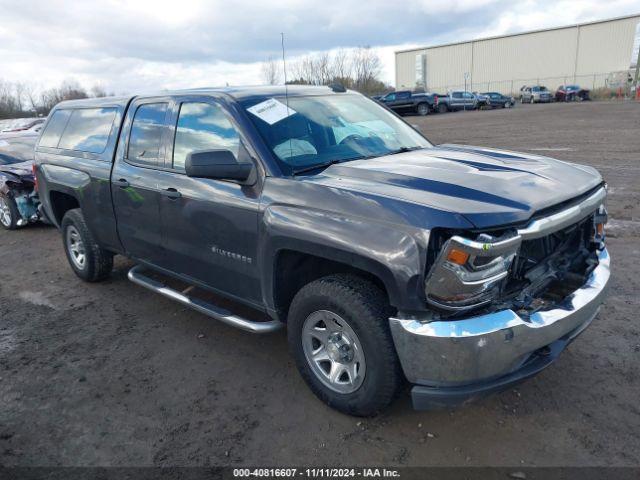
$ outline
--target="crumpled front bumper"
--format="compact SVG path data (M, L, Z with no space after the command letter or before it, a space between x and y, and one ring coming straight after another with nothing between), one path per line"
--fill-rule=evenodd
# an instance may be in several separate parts
M536 373L550 364L571 340L584 330L597 314L605 295L610 275L610 258L606 248L599 252L599 263L583 286L568 297L555 309L535 313L528 319L521 318L517 313L509 309L461 320L424 322L417 318L390 318L390 326L397 352L407 379L416 385L412 393L415 407L422 409L434 406L457 405L487 393L505 388Z

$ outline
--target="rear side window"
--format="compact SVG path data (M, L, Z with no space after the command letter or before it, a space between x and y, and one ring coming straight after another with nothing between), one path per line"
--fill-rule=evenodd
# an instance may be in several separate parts
M57 148L62 134L71 115L71 110L56 110L53 114L40 138L39 145L43 147Z
M201 150L226 149L231 151L237 159L239 149L240 139L238 133L224 113L221 107L212 104L196 102L192 103L185 102L181 106L176 131L173 159L173 168L184 172L186 157L191 152Z
M153 103L140 105L136 111L132 124L129 142L127 158L135 162L144 164L156 165L158 160L162 135L168 103Z
M116 114L116 108L90 108L86 109L74 109L66 127L57 148L100 154L105 150Z

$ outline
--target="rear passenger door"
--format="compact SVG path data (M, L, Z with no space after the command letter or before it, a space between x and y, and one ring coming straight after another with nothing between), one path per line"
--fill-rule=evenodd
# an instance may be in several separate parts
M162 267L166 263L162 245L160 210L160 181L166 153L167 131L167 123L170 102L169 98L155 97L135 100L130 107L128 116L122 130L116 161L111 179L111 187L119 237L127 253L139 260L145 261Z
M165 195L161 196L161 213L165 245L170 270L190 278L226 295L258 306L263 304L256 258L258 245L258 217L261 187L260 174L254 185L244 185L234 181L188 177L185 172L185 159L190 152L200 150L223 149L230 150L240 163L254 162L247 148L248 144L223 101L207 96L183 96L175 98L171 126L173 142L168 151L162 181L159 185Z

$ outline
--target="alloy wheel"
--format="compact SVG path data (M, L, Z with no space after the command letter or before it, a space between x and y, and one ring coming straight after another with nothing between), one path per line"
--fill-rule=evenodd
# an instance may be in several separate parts
M346 394L355 392L363 383L366 371L366 364L362 346L355 332L341 316L326 310L320 310L309 315L305 321L302 330L302 336L303 348L306 359L314 375L328 388L339 393Z
M79 232L78 231L75 226L71 225L67 228L66 235L66 244L72 261L79 270L83 270L85 268L86 260L86 254L85 247Z

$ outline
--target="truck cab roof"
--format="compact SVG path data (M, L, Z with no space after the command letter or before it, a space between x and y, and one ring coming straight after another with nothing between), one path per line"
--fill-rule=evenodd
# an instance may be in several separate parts
M189 89L157 91L135 95L126 96L93 98L65 101L58 104L55 109L71 107L75 108L82 107L112 106L116 105L125 106L134 98L145 97L187 95L199 95L226 96L238 101L253 99L290 96L295 97L321 95L335 95L358 94L350 89L345 92L337 92L326 86L284 85L277 86L248 86L226 87L206 87Z

